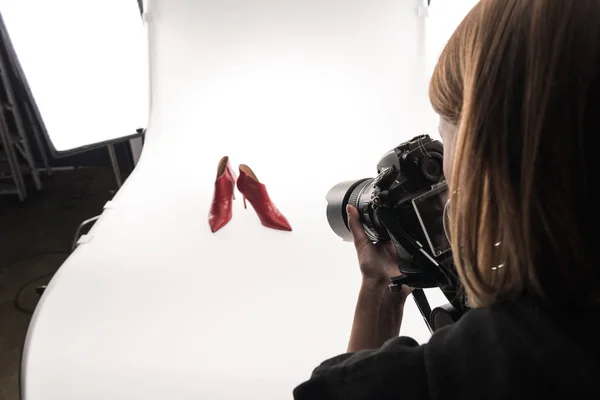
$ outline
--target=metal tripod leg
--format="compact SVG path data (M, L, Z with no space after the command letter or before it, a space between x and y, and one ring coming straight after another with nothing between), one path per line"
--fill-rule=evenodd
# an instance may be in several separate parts
M114 145L110 144L107 147L111 165L114 175L117 186L119 189L122 185L122 179L118 162L115 150Z
M24 201L27 196L27 192L24 180L22 175L21 170L15 150L4 115L4 108L0 112L0 141L3 146L11 172L11 175L15 185L17 194L18 194L20 201Z
M0 56L0 72L4 88L9 104L5 105L5 110L10 110L13 114L18 135L21 148L19 148L30 170L30 172L37 190L41 190L42 186L40 178L36 168L35 163L27 137L26 130L23 123L22 115L19 109L19 104L17 103L10 79L7 75L6 64Z
M49 161L39 128L37 122L34 118L34 114L31 109L31 105L29 103L25 105L25 111L27 115L27 119L29 123L32 128L32 132L42 161L43 166L48 176L52 176L53 172L51 167Z

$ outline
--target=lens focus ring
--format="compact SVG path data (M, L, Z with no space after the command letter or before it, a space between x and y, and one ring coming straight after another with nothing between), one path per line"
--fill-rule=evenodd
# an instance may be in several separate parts
M350 195L348 199L348 204L349 204L357 208L359 208L359 204L358 203L360 195L365 186L367 186L371 181L372 183L373 179L367 179L363 182L362 182L356 186Z

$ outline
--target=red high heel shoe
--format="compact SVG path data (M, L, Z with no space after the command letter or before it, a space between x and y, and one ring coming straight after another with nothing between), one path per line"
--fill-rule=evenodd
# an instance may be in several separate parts
M217 172L217 177L215 183L215 188L208 219L211 230L213 233L217 231L227 224L231 220L232 214L232 201L235 197L234 190L236 178L235 172L229 162L229 158L226 156L219 161Z
M240 173L237 183L237 187L243 195L244 207L247 208L246 199L251 203L263 225L273 229L288 231L292 231L290 224L280 211L276 207L271 200L266 189L265 185L259 182L255 174L247 165L241 164L239 167Z

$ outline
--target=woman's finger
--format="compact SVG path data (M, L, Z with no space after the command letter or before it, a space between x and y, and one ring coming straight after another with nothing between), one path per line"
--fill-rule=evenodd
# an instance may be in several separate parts
M348 225L351 232L353 236L354 242L357 252L359 252L367 246L373 245L372 243L364 231L360 222L358 211L356 208L348 204L346 208L348 216Z

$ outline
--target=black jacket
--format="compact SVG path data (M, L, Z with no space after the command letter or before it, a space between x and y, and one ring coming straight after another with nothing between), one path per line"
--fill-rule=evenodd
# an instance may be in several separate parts
M294 391L294 399L299 400L342 399L372 399L376 400L395 399L409 400L416 399L544 399L548 398L577 399L600 398L600 360L597 329L600 311L561 311L547 309L534 302L524 300L499 303L490 307L468 311L456 324L441 329L432 336L427 344L421 345L411 338L403 337L391 339L380 349L340 355L323 363L315 369L310 380L298 386Z

